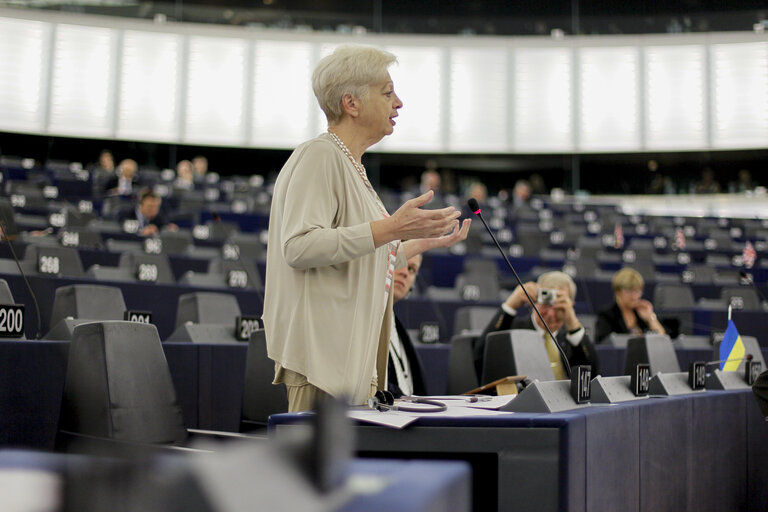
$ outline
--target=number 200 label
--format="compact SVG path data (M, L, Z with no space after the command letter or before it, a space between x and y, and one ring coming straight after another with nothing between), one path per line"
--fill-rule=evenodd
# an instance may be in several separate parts
M6 305L0 305L0 337L22 337L24 334L24 306L20 304L8 304Z

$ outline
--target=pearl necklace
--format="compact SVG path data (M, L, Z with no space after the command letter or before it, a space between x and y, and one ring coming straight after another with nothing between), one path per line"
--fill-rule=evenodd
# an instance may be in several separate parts
M367 173L365 168L361 163L357 162L349 149L336 133L328 131L328 132L332 139L336 144L348 158L363 181L366 186L373 196L378 208L385 217L389 217L389 215L367 177Z

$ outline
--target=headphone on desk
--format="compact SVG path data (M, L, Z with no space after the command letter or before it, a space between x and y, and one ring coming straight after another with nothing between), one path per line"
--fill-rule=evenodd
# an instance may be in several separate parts
M422 407L410 407L402 405L394 405L394 396L389 390L378 390L374 396L368 399L367 403L369 407L378 411L383 412L391 410L407 412L424 413L434 413L446 411L447 406L441 402L420 397L408 396L401 397L401 401L431 406L430 408Z

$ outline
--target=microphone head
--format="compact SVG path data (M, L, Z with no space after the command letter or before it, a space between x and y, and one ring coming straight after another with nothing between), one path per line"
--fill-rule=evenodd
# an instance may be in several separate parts
M753 359L753 355L751 354L746 354L745 358L747 362L748 361L751 361Z
M480 206L478 202L475 198L470 198L468 201L468 205L472 211L477 215L480 211Z

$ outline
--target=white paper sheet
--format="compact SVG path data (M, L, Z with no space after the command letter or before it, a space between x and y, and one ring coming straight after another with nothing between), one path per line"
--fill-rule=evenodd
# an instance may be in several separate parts
M421 417L462 417L495 416L513 414L508 412L501 412L496 410L510 401L514 396L505 396L501 397L493 397L488 401L468 403L465 396L460 400L443 397L443 402L448 406L447 410L440 412L426 412L421 413L392 410L384 412L366 408L360 409L349 409L348 415L351 419L400 429L404 428ZM420 404L405 402L396 402L408 407L420 407ZM429 410L433 406L425 405L425 411ZM440 401L441 397L428 397Z

